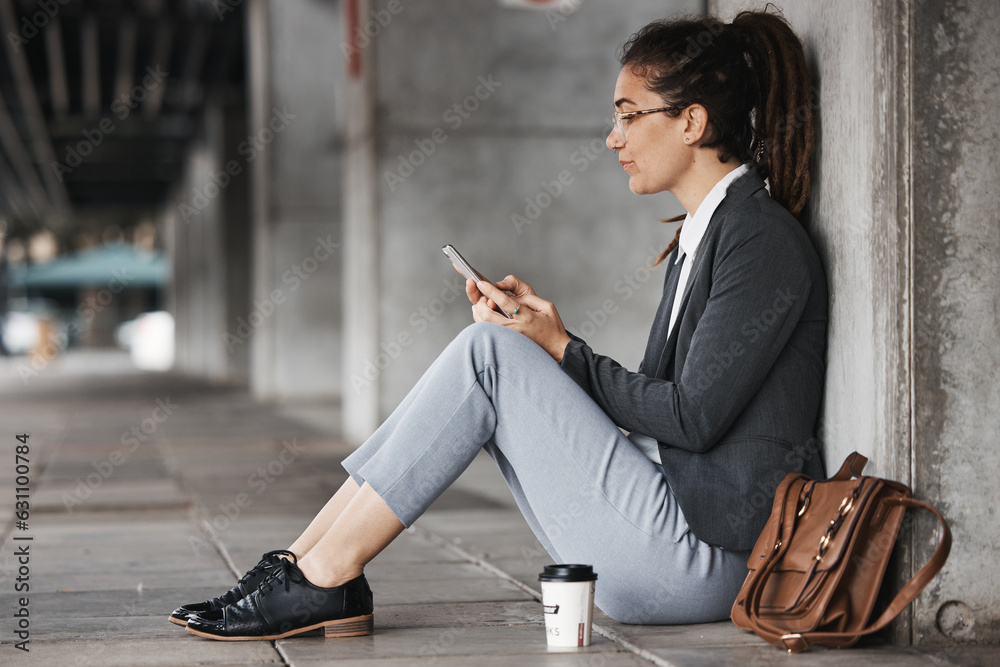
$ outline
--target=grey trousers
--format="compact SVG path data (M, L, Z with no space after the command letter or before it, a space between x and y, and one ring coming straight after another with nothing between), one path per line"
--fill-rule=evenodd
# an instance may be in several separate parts
M646 457L544 350L523 335L495 324L477 323L463 330L435 361L383 425L342 464L359 485L368 482L407 527L467 468L482 447L496 462L531 530L555 562L592 564L598 574L595 603L612 618L623 623L668 624L705 622L726 619L746 572L747 552L729 552L700 541L692 534L658 465Z

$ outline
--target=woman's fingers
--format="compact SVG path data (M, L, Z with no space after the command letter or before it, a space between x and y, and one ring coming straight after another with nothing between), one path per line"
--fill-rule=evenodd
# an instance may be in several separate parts
M501 289L486 281L480 281L477 285L480 292L486 297L509 313L511 313L519 307L519 302L512 297L508 295Z
M536 311L547 312L552 303L539 297L533 293L530 294L527 294L519 298L520 303Z
M517 300L520 300L522 296L535 293L533 289L529 284L513 275L509 275L502 280L497 282L496 285L499 289L512 292Z
M469 299L472 304L475 305L483 295L478 288L475 281L468 279L466 281L466 292Z
M509 324L511 320L493 309L492 301L483 296L472 308L474 321L479 322L490 322L503 325Z

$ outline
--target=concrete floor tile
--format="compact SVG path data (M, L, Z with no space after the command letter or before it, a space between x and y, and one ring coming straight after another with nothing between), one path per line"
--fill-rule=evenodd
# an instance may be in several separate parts
M502 509L476 509L476 510L430 513L423 515L415 524L436 534L446 537L457 537L464 541L475 542L476 538L483 535L533 535L519 512Z
M117 641L131 639L174 638L187 634L182 627L169 623L166 615L156 616L48 617L36 615L31 625L31 646L44 642L73 642L91 640ZM0 619L0 630L5 638L13 636L14 626L12 620Z
M494 559L486 555L484 560L508 574L517 580L537 590L539 589L538 575L543 571L544 566L553 564L554 560L538 546L535 550L524 551L525 555L523 558L507 559Z
M178 569L171 571L154 571L126 570L118 572L74 573L47 572L43 574L32 572L32 590L41 592L76 591L88 591L110 589L128 589L143 590L147 588L198 587L217 589L220 593L232 587L234 580L231 574L222 570L202 571L204 570Z
M511 656L503 655L416 656L412 657L375 659L318 659L314 660L296 659L289 663L290 667L490 667L511 667L512 665L536 667L650 667L651 663L629 653L591 652L588 648L572 654L553 653Z
M496 581L496 576L471 563L465 562L450 562L390 563L376 560L365 566L365 572L370 582L384 582L388 584L400 581L415 581L436 580L445 581L453 579L472 579L479 578Z
M175 667L181 665L210 665L216 667L232 665L280 665L284 663L270 642L215 642L194 637L179 628L178 636L143 639L125 639L114 641L99 639L80 641L30 643L30 652L18 657L16 664L73 667ZM5 654L11 648L3 646Z
M761 642L754 634L741 630L728 621L714 623L683 625L632 625L617 623L605 617L594 621L629 641L650 649L678 647L692 648L709 647L726 647L759 646Z
M374 559L373 564L381 561L394 564L425 562L434 562L445 563L466 561L451 551L429 541L414 532L404 531L405 532Z
M112 536L119 537L133 535L148 537L162 536L166 533L183 533L191 530L191 521L187 511L178 509L168 510L133 511L123 507L118 510L99 513L63 513L38 515L36 522L32 524L32 529L35 534L41 532L63 539L78 539L85 540L102 539Z
M277 646L293 665L335 660L366 659L460 656L466 656L467 664L473 665L480 656L506 656L512 664L531 664L536 655L568 653L572 655L611 653L619 651L617 646L603 637L595 636L592 645L583 649L549 650L546 644L544 625L540 625L440 628L418 628L378 630L372 636L330 640L317 637L293 638L276 642Z
M682 647L671 649L650 649L651 653L677 667L715 667L719 665L740 665L744 667L788 667L793 661L796 667L841 667L845 665L858 666L899 667L922 667L958 665L996 665L996 650L989 655L963 649L943 650L898 647L831 649L820 647L792 656L759 640L757 646L723 648L719 647L698 649Z
M441 579L417 581L381 581L373 579L369 580L373 590L376 609L379 605L411 603L419 604L457 602L523 600L530 599L528 595L508 582L495 578L476 578L474 579Z
M221 588L217 586L173 586L165 588L144 587L140 593L136 588L120 589L109 588L92 591L54 592L34 591L30 597L31 611L36 619L46 619L56 622L64 619L85 618L97 619L108 617L148 616L164 619L175 609L184 604L200 602L223 593L235 583L235 578ZM0 595L0 609L13 609L17 598L13 592Z
M518 625L543 623L544 619L540 603L534 600L502 601L449 603L376 605L376 630L401 629L427 627L438 627L442 628L483 625Z
M110 509L124 509L135 510L185 508L190 505L190 500L182 494L172 479L154 479L142 480L109 478L95 486L83 486L89 493L82 491L80 481L70 480L49 482L32 495L32 508L38 512L65 512L102 511Z

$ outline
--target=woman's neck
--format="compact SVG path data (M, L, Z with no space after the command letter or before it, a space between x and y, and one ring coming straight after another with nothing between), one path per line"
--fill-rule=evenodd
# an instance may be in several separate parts
M693 161L685 177L672 192L688 213L693 216L702 202L715 185L726 175L741 165L739 159L733 158L725 162L720 162L715 149L702 149L697 151Z

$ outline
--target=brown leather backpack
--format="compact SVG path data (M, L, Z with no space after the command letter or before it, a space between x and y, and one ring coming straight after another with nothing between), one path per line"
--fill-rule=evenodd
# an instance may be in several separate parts
M789 473L777 488L771 515L748 560L749 573L733 607L731 617L736 626L751 631L772 644L795 654L814 644L838 648L851 646L865 635L881 630L906 608L942 568L950 551L951 533L941 514L928 503L912 498L908 487L896 482L860 475L868 459L856 452L847 458L839 472L827 481L815 481L799 473ZM942 528L941 540L930 560L906 583L877 620L869 624L877 595L907 508L923 508L936 515Z

